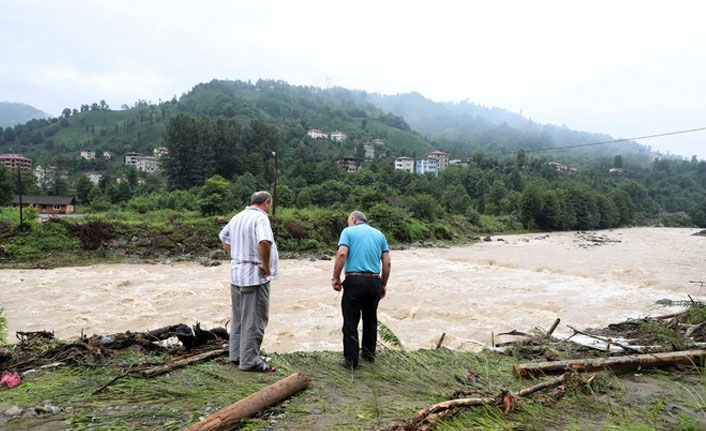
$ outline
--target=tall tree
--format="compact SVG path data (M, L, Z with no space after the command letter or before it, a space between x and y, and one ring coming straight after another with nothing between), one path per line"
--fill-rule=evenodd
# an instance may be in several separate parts
M9 205L15 192L15 186L11 174L8 170L4 165L0 164L0 206L5 206Z

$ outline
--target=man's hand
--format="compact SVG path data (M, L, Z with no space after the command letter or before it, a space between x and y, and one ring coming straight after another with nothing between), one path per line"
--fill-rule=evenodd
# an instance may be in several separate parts
M386 286L383 285L381 288L381 292L380 299L383 299L386 295Z
M332 288L336 291L341 291L343 286L341 280L337 278L333 278L335 279L332 279Z
M256 266L260 269L263 278L269 277L270 275L270 271L269 266L268 266L263 263L261 263Z

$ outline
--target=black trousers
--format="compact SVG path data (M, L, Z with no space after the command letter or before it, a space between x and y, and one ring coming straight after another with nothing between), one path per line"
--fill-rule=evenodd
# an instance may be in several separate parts
M364 355L374 356L376 351L377 331L377 309L381 293L381 279L377 277L354 276L347 276L343 282L343 295L341 304L343 317L343 340L344 356L351 364L358 365L359 351L358 325L362 316L362 347Z

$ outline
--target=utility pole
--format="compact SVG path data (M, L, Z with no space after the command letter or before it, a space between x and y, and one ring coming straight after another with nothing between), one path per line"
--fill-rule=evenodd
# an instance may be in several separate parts
M19 204L20 218L20 222L19 229L22 230L23 228L23 218L22 197L22 188L21 173L20 166L18 163L17 167L18 179L18 188Z
M278 152L277 143L275 143L275 150L272 152L274 157L274 182L273 195L272 214L274 218L276 216L277 188L277 181L278 159Z

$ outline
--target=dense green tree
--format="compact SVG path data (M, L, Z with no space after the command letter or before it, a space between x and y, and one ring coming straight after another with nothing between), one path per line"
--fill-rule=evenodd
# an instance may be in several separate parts
M441 202L449 213L456 214L465 214L467 210L472 204L471 199L466 190L462 184L457 184L446 189L443 193L441 198Z
M233 206L237 209L241 209L244 205L249 205L251 196L254 192L262 189L261 184L252 173L247 172L236 179L231 186L231 190L235 205Z
M201 214L206 215L224 214L233 209L233 200L229 182L219 175L215 175L206 180L199 193L199 207Z
M81 174L78 179L75 185L76 193L76 202L80 204L87 204L90 202L89 195L94 185L86 175Z
M524 226L530 229L537 227L542 217L544 206L544 201L543 194L539 187L535 183L530 183L525 188L521 195L520 202L520 218Z
M8 169L6 169L4 165L0 164L0 206L5 206L9 205L15 192L15 186L13 181L12 176Z

